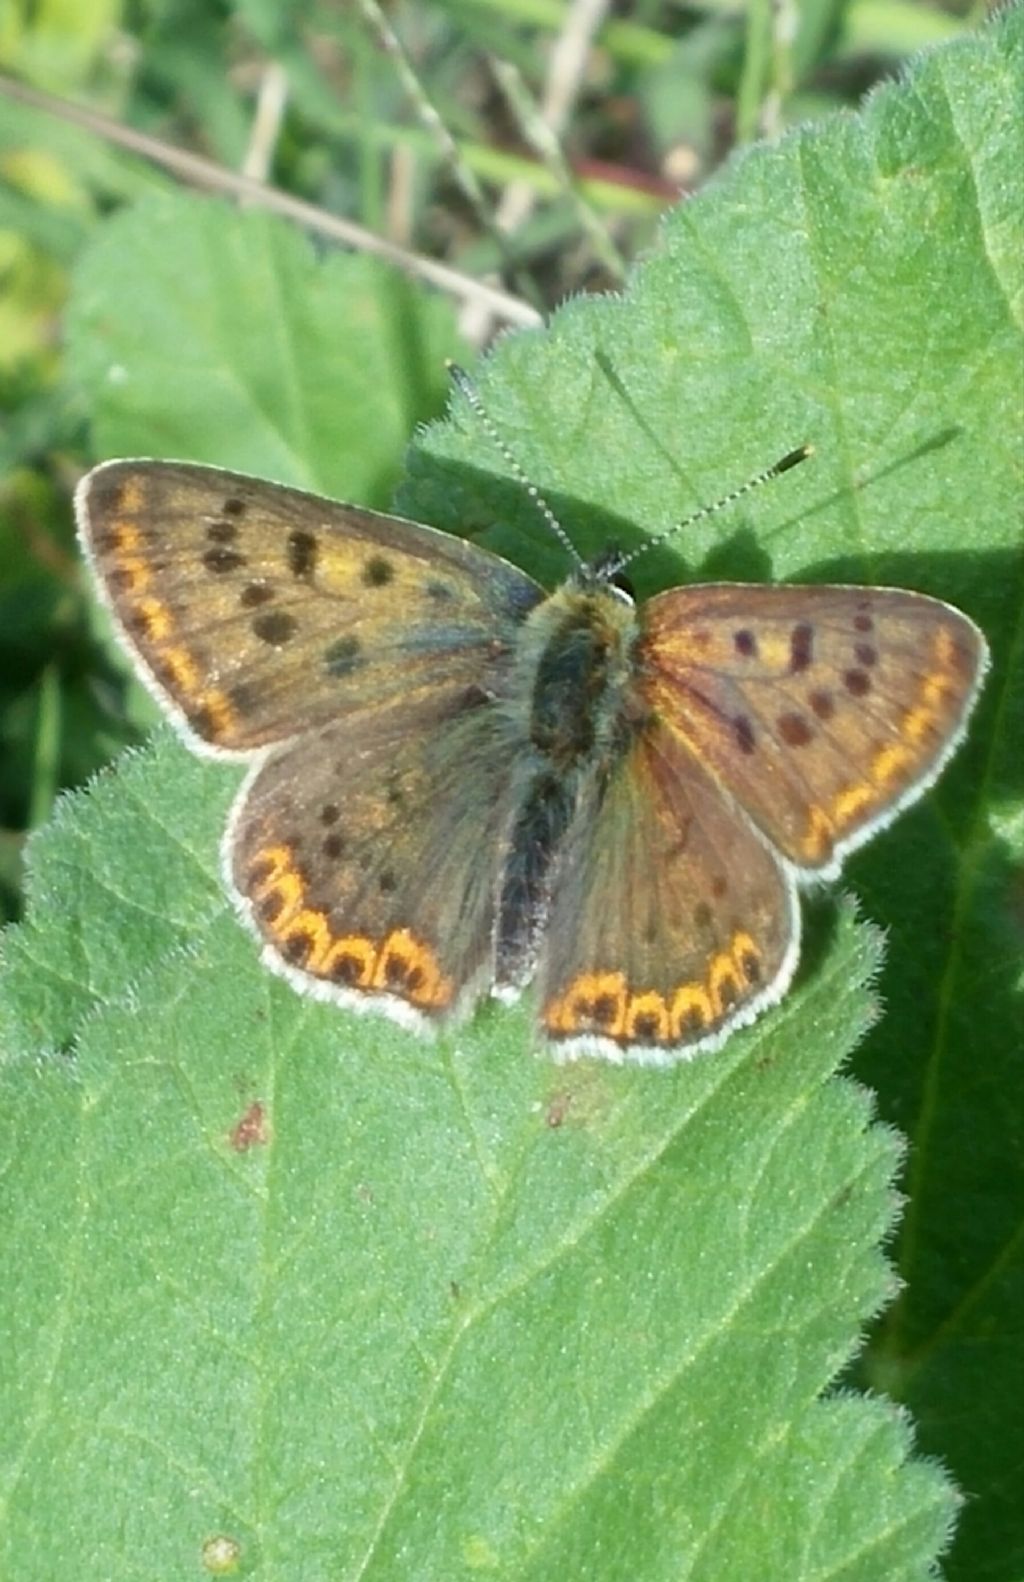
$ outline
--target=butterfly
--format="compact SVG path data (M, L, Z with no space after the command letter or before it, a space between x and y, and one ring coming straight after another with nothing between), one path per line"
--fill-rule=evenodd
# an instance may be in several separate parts
M225 880L269 965L302 991L424 1031L459 1020L489 993L509 999L533 983L540 1034L555 1056L668 1063L714 1047L785 995L798 960L800 932L799 886L836 875L843 859L923 794L962 737L988 662L984 635L961 611L924 594L883 587L708 584L670 588L638 607L617 580L626 556L581 561L552 593L497 555L427 526L204 465L112 460L85 476L75 497L81 538L99 588L139 674L197 753L250 764L221 844Z

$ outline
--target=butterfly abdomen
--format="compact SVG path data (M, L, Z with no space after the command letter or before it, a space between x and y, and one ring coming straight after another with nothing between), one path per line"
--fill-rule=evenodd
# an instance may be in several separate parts
M555 774L542 774L533 780L517 812L509 837L497 912L495 944L495 982L500 986L522 986L532 975L537 946L549 911L552 874L558 851L575 809L576 792Z

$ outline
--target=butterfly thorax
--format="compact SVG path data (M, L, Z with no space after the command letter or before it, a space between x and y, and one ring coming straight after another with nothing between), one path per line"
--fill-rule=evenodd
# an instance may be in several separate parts
M557 591L531 614L522 646L523 666L520 676L529 705L528 734L535 751L560 775L568 774L607 754L618 737L631 668L630 659L637 633L634 609L604 586L580 589L571 584Z

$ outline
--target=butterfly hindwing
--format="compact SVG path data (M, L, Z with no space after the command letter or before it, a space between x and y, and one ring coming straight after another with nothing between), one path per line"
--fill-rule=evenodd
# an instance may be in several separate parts
M679 738L787 860L803 871L834 873L843 854L866 839L929 786L960 738L988 660L984 637L962 612L923 594L883 588L835 586L805 587L716 584L669 590L644 606L638 656L653 706Z
M668 1061L718 1044L730 1027L742 1025L784 993L797 959L800 923L792 879L746 822L726 802L712 779L672 732L655 720L637 734L624 759L611 767L606 783L594 782L581 803L560 865L541 959L539 993L542 1026L558 1053L598 1052L613 1059Z
M292 736L299 720L304 731L362 711L384 709L416 692L456 695L514 650L519 622L543 594L529 578L503 561L459 539L424 526L213 468L174 463L108 462L83 479L76 502L81 536L121 632L147 681L200 750L240 754Z
M509 804L512 753L493 711L477 702L449 708L415 701L382 715L334 723L274 751L244 785L224 840L224 865L247 918L265 945L266 959L305 990L356 1008L374 1007L420 1026L457 1015L491 984L496 899Z

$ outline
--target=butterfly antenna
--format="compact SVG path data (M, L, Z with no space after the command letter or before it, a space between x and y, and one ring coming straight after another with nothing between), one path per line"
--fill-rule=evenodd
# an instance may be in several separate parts
M446 366L453 382L472 408L482 427L561 545L578 568L582 568L584 563L563 526L536 485L532 483L486 410L475 386L467 373L459 365L449 361Z
M754 490L800 464L814 453L814 444L807 443L788 453L769 467L750 478L742 485L726 494L713 503L701 507L663 532L652 536L628 553L620 556L602 569L607 577L615 576L640 555L699 521L727 507Z

